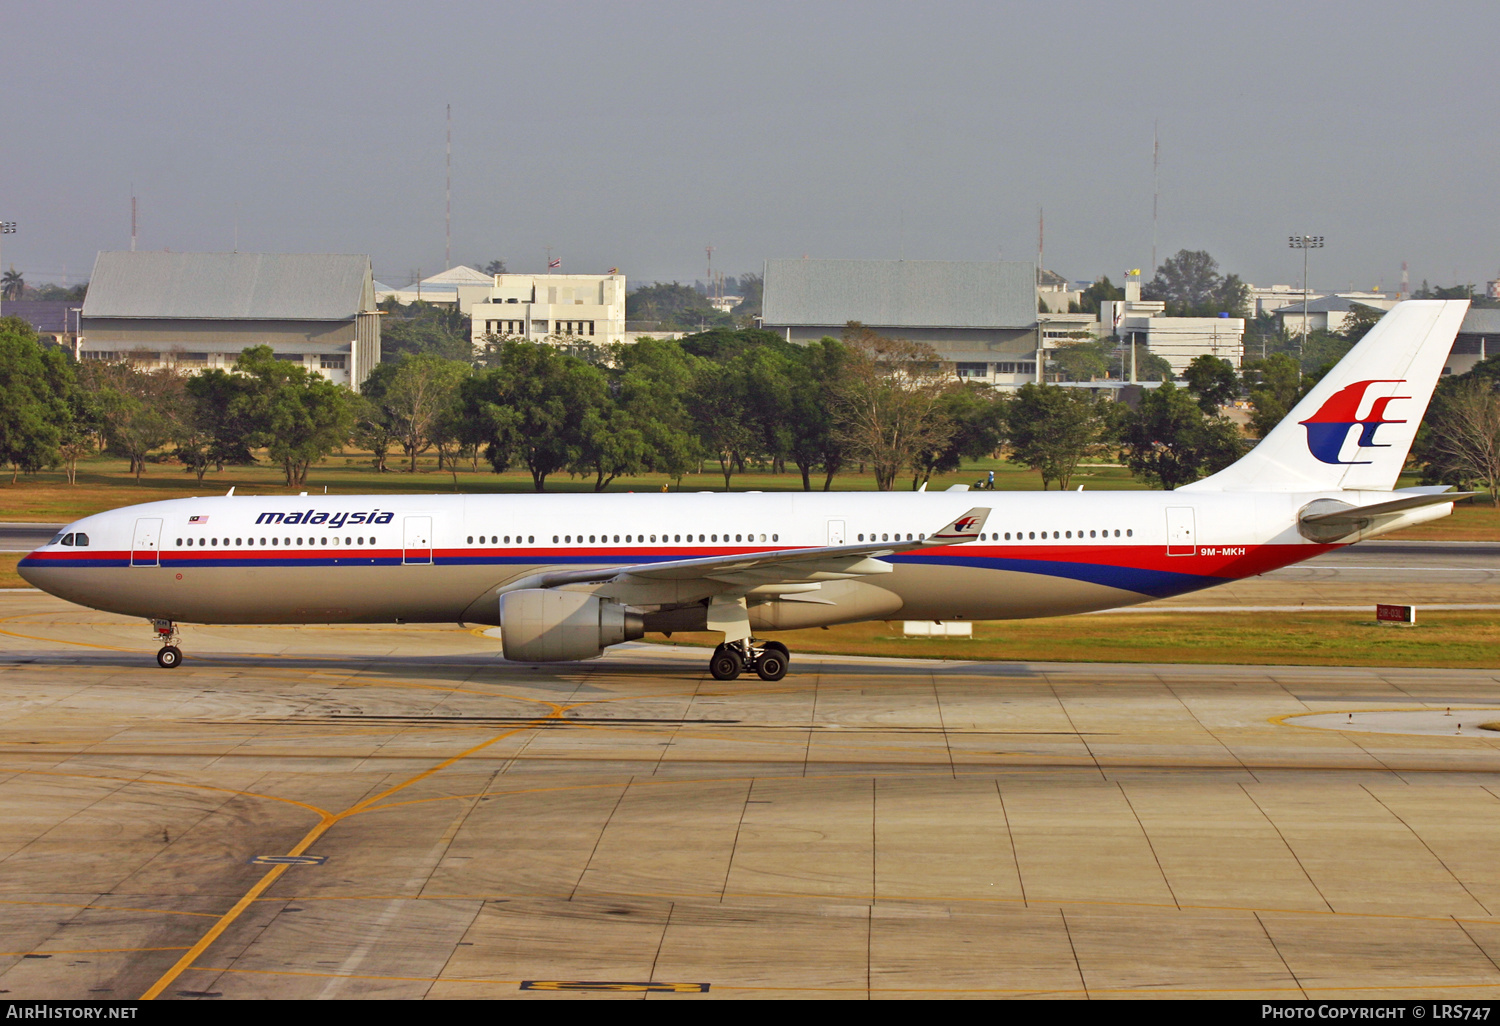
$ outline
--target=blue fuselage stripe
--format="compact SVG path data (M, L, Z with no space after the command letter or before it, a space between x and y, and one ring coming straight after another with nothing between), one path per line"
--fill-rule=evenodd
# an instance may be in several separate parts
M1158 597L1174 595L1222 584L1235 578L1096 562L1034 559L927 551L882 557L892 563L922 566L950 566L1063 578ZM469 566L522 567L531 566L635 564L663 562L729 553L700 551L647 553L610 551L523 551L514 553L468 552L457 556L450 553L432 555L431 565L452 567ZM170 569L400 566L407 562L400 554L356 555L351 553L294 555L210 556L175 551L162 553L160 567ZM130 559L94 559L71 557L63 559L21 559L21 567L69 569L130 568Z

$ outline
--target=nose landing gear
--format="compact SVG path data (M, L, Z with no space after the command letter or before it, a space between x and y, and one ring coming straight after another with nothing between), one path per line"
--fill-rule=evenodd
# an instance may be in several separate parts
M178 640L178 633L174 623L168 620L153 619L151 622L157 639L164 646L157 652L157 661L160 667L170 669L178 667L181 663L183 657L180 649L175 644Z
M754 639L746 639L742 641L721 644L715 650L710 661L710 672L714 679L724 681L737 679L745 669L752 669L764 681L778 681L786 675L789 664L789 652L786 646L777 641L759 642Z

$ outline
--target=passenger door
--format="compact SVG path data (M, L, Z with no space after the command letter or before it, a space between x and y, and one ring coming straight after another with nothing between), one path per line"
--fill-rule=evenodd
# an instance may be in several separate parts
M428 516L409 516L404 518L404 539L403 562L407 564L432 564L432 518Z
M136 520L131 551L131 566L150 567L159 566L159 547L163 520L158 518L150 519L143 518Z
M1194 509L1190 507L1170 507L1166 509L1168 542L1167 556L1196 555L1196 550Z

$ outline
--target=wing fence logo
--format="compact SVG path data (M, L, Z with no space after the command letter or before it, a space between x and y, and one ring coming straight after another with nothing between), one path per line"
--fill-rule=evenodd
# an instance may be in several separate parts
M1385 424L1405 424L1407 420L1386 418L1386 409L1391 402L1412 397L1396 395L1375 398L1364 418L1356 416L1370 386L1380 384L1404 385L1405 379L1372 379L1352 383L1332 395L1313 416L1299 423L1306 427L1308 449L1315 458L1327 464L1342 465L1369 464L1372 460L1341 460L1340 456L1351 427L1359 425L1361 430L1357 443L1358 449L1391 447L1374 441L1377 428Z

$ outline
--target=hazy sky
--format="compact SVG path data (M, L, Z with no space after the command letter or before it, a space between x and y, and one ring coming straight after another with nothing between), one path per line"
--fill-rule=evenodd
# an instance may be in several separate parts
M1413 282L1483 281L1500 275L1500 190L1496 180L1500 3L1389 2L1207 3L712 2L394 3L386 2L82 3L3 0L0 128L0 219L20 222L0 254L35 283L85 277L98 250L129 248L131 184L139 202L139 249L218 251L241 251L370 253L377 277L395 285L444 266L444 105L453 112L453 262L505 259L513 270L541 270L547 245L568 271L600 272L617 265L633 280L700 279L710 242L716 271L759 271L765 258L1032 259L1040 207L1046 210L1046 265L1078 280L1151 263L1152 129L1160 123L1159 261L1180 248L1208 249L1224 268L1258 284L1299 282L1302 263L1285 236L1322 233L1328 246L1311 254L1313 287L1396 286L1405 259Z

